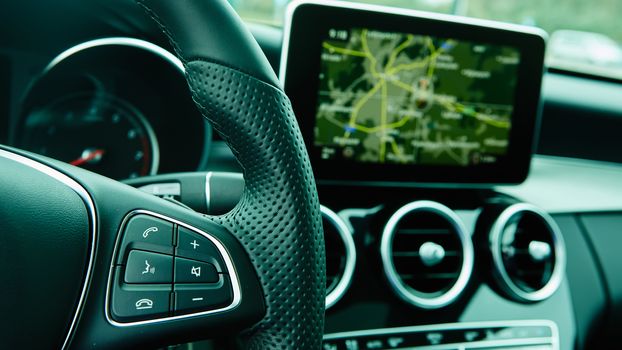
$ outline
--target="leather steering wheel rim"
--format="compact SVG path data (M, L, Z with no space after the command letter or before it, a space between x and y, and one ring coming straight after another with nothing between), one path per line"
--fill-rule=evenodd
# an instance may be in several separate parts
M241 202L229 214L209 218L230 231L239 239L249 256L263 288L266 310L266 315L260 322L242 334L246 349L313 349L320 348L324 323L325 281L325 255L319 203L312 170L304 143L288 98L280 87L276 77L257 44L225 0L137 0L167 36L186 68L187 79L193 98L203 115L228 144L242 167L246 185Z

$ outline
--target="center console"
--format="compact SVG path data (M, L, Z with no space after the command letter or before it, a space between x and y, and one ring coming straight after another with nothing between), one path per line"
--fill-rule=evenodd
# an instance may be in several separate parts
M515 321L445 324L430 326L422 326L380 329L362 331L328 334L324 337L323 350L355 350L406 349L422 348L429 349L473 349L554 350L559 349L559 339L556 325L549 321L532 320L534 321Z
M326 0L322 1L294 1L287 10L280 74L281 82L292 103L312 163L322 204L327 256L327 304L324 350L393 349L566 349L572 347L574 324L565 276L566 257L564 241L555 219L543 210L497 191L497 185L519 185L528 175L539 124L539 102L546 34L535 28L362 4Z

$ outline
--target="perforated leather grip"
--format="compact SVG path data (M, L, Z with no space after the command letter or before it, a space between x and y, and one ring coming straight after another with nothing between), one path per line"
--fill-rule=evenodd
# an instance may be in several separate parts
M244 30L236 20L223 24L222 18L215 20L216 26L210 23L214 15L222 16L224 11L230 17L232 10L224 0L138 0L169 37L185 65L188 82L194 99L203 114L232 149L243 169L246 187L241 201L231 213L210 218L230 230L242 242L254 265L263 288L267 312L263 320L243 335L246 342L245 347L253 349L319 349L323 333L325 292L325 256L319 204L312 171L306 149L289 101L274 79L265 57L256 58L255 43L233 43L223 46L214 42L212 49L227 50L212 57L207 48L197 48L200 42L191 26L202 26L196 32L227 35L226 31L233 31L230 37L240 40L254 40L247 35L238 33ZM244 62L240 64L239 59L223 62L227 56L241 56ZM179 18L179 14L192 15L192 19Z

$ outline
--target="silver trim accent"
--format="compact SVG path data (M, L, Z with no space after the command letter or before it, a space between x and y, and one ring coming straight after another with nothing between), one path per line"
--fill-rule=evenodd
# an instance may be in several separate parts
M210 171L209 173L208 171L205 177L205 196L207 213L210 213L211 207L211 186L210 181L213 174L214 173Z
M176 224L203 236L212 242L216 247L222 256L228 271L232 286L233 294L233 300L231 304L222 308L182 315L166 317L149 320L130 322L118 322L112 319L110 306L111 292L114 281L114 274L115 262L122 239L123 234L119 232L115 245L112 262L111 262L106 292L105 307L105 313L107 321L111 324L118 327L126 327L165 322L212 314L231 310L237 307L241 302L242 297L240 283L234 266L231 258L223 244L213 236L193 226L167 216L150 211L141 209L132 211L126 215L120 227L124 228L129 220L134 216L140 214L144 214L165 220Z
M345 247L346 261L343 273L340 280L334 289L330 293L326 295L325 304L325 309L328 309L337 303L345 294L351 284L356 262L356 247L352 236L352 232L341 218L334 212L328 208L322 205L320 205L321 214L330 222L334 225Z
M522 301L534 302L543 300L549 297L557 290L561 283L565 272L566 260L565 244L560 230L558 226L551 216L541 209L533 205L525 203L517 203L510 206L503 210L490 229L489 238L489 247L491 251L495 274L500 285L510 296ZM541 217L544 223L549 229L553 239L556 260L552 275L548 283L542 289L532 292L526 292L516 285L512 280L505 269L500 249L500 240L502 232L506 226L514 216L523 212L528 212Z
M36 161L0 148L0 156L12 160L36 170L55 179L69 187L80 196L86 206L89 217L90 231L90 250L83 287L78 300L76 311L72 320L66 337L63 342L62 350L68 347L85 303L86 294L89 288L94 264L97 236L97 215L94 203L90 195L83 186L73 179L57 170Z
M211 191L215 187L211 182L212 179L219 179L223 180L228 179L241 181L243 185L244 183L243 173L233 172L218 172L210 171L206 173L205 182L205 189L206 211L207 214L212 214L211 208L213 202L218 202L217 200L213 201L213 197ZM216 183L216 185L223 186L227 185L225 180L224 185ZM240 199L243 194L244 193L240 193ZM218 192L214 198L218 197ZM230 209L234 208L232 206Z
M183 74L185 74L185 69L181 60L171 53L161 47L149 42L139 39L127 37L110 37L87 41L74 46L66 50L54 58L46 67L43 72L44 75L61 62L71 56L81 51L100 46L128 46L138 48L153 53L167 61L178 69Z
M154 183L145 185L137 188L138 189L150 194L157 196L181 196L181 187L180 183L176 182L163 182L161 183Z
M429 241L422 244L419 249L418 252L423 264L427 266L427 267L431 267L437 265L443 261L445 257L446 253L444 248L440 245Z
M403 327L366 330L326 334L322 340L329 340L345 338L370 336L377 335L387 335L403 333L428 332L447 330L457 330L477 328L500 327L539 326L549 327L551 330L551 337L516 339L485 341L481 341L470 343L454 343L445 345L417 347L417 349L452 349L477 348L480 343L481 347L502 346L508 346L544 344L550 343L553 350L559 350L559 331L555 322L548 320L514 320L510 321L494 321L472 322L453 323ZM530 343L527 341L536 339Z
M284 31L279 74L279 79L283 88L285 84L288 55L293 15L298 7L305 4L310 4L343 8L373 12L385 13L403 16L421 17L429 19L486 27L518 32L529 33L540 36L544 38L548 37L547 33L538 28L530 27L509 23L445 14L421 11L392 7L362 3L353 3L345 1L329 0L294 0L288 4L285 13Z
M390 284L398 296L403 300L413 305L426 309L434 309L446 306L456 300L465 288L469 280L472 273L474 262L474 251L471 237L468 233L461 220L451 209L437 202L423 200L409 203L397 210L390 218L385 226L382 234L380 250L382 260L385 273ZM421 297L414 294L411 287L407 286L399 277L392 259L393 246L393 239L397 225L402 218L413 211L426 211L435 213L440 215L447 219L457 232L462 243L463 255L463 264L458 278L453 286L446 292L440 296L428 298Z

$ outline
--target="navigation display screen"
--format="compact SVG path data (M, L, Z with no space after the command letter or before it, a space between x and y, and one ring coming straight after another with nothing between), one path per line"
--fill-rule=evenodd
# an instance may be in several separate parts
M318 97L314 135L314 145L321 148L321 159L343 159L358 162L468 166L481 163L494 163L500 155L506 155L511 125L520 52L516 48L440 37L358 28L347 30L331 28L322 44Z
M318 183L330 185L427 186L443 187L466 184L481 187L520 183L527 177L537 138L546 33L536 28L475 19L343 2L316 2L309 0L295 3L287 9L280 74L284 90L291 102Z

